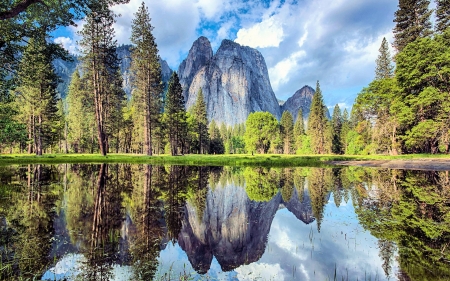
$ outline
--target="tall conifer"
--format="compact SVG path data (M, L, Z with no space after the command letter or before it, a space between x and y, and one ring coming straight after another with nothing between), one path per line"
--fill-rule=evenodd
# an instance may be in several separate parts
M57 105L58 99L56 90L58 79L52 64L55 55L45 39L45 34L37 34L35 38L31 38L19 65L18 77L20 87L17 89L18 97L16 101L20 105L22 116L27 124L29 139L34 142L29 147L29 154L33 151L38 155L42 155L43 150L46 146L50 145L53 138L52 133L54 127L58 119L57 113L58 111Z
M297 115L297 119L294 126L295 147L295 150L301 149L302 147L303 136L305 135L305 129L303 116L303 112L301 108L300 108L298 113Z
M313 97L310 110L310 114L308 124L308 133L311 137L311 147L314 153L319 154L323 154L327 151L326 147L326 143L325 136L326 132L327 120L325 110L325 106L323 100L322 93L320 87L319 81L317 81L315 93Z
M133 83L135 88L134 95L134 100L136 103L136 110L137 114L141 114L143 118L140 118L144 123L142 127L144 138L144 152L148 155L152 155L152 138L158 130L160 123L160 116L162 109L162 97L163 87L161 69L159 61L158 50L153 33L152 35L153 28L148 10L143 1L132 23L132 29L131 42L135 45L132 50L132 64L131 68L134 75Z
M186 127L187 123L186 118L186 112L184 104L184 100L182 87L179 81L179 78L176 72L173 72L168 85L168 89L166 97L165 108L167 132L171 151L171 155L176 155L180 152L183 153L184 146L183 144L186 138Z
M208 152L208 146L209 139L208 128L208 124L206 108L206 104L204 100L204 96L200 87L198 94L196 102L192 108L192 112L197 124L196 129L198 137L199 153L204 154Z
M393 67L390 53L388 43L386 39L387 38L383 38L382 43L379 49L379 55L377 59L376 60L375 79L377 80L389 78L393 77L393 73L394 67Z
M342 128L342 118L341 111L338 104L337 103L334 109L331 122L332 132L332 152L336 154L342 154L341 132Z
M100 0L93 3L91 12L86 17L86 22L80 34L82 38L80 45L82 49L83 57L82 56L84 70L87 76L89 92L94 105L97 130L97 138L101 154L106 156L108 149L108 117L111 113L113 104L110 102L115 91L111 91L111 86L117 83L113 81L117 78L117 71L119 67L119 62L116 51L117 42L114 39L114 32L113 25L115 21L113 12L109 9L107 0Z
M394 38L395 36L394 46L398 52L402 51L405 46L419 38L428 36L432 34L430 18L432 12L429 8L430 0L399 0L399 8L395 13L395 19L396 25L394 29Z
M292 114L288 111L284 111L280 122L281 130L281 137L283 144L283 150L284 154L290 154L293 152L294 142L294 126Z

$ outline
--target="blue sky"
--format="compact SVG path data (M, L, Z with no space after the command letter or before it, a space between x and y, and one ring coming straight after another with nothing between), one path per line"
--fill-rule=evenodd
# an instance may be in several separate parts
M397 9L398 2L390 0L288 0L284 1L228 0L221 1L211 0L176 0L154 1L144 0L149 9L155 34L161 57L167 61L172 69L177 70L180 63L187 55L194 40L203 35L210 39L215 53L223 39L231 39L241 44L258 49L263 55L266 61L272 86L277 98L285 100L306 84L314 87L319 79L326 104L331 107L338 103L342 107L350 108L356 96L374 77L375 62L383 36L392 44L392 34L394 13ZM131 20L143 0L130 0L129 4L112 7L119 16L115 25L116 34L119 44L128 44L131 31ZM81 21L77 27L68 27L55 33L55 41L64 45L69 50L75 53L77 37L76 32L83 25Z

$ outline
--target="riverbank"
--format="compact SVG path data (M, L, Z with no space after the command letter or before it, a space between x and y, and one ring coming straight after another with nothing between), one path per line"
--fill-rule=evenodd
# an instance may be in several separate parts
M74 163L127 163L161 165L193 165L216 166L262 166L285 167L305 166L314 167L330 167L338 165L407 169L444 170L450 170L450 155L431 155L421 154L392 156L376 155L366 156L334 155L281 155L277 154L261 155L240 154L218 155L186 155L180 156L160 155L150 156L135 154L109 154L105 157L98 154L48 154L41 156L26 154L0 154L0 165L27 164L51 164Z

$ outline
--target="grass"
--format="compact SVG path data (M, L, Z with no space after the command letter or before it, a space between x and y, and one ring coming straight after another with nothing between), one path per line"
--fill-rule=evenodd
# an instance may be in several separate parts
M40 156L25 154L0 154L0 166L16 164L51 164L74 163L126 163L141 164L164 165L168 164L173 165L192 165L215 166L260 166L283 167L305 166L316 167L330 167L329 161L345 161L384 160L407 160L429 158L446 158L450 159L450 155L438 155L420 154L393 156L377 155L362 156L342 155L283 155L273 154L259 155L242 154L220 155L193 155L176 156L164 155L148 156L136 154L108 154L106 157L99 154L47 154Z

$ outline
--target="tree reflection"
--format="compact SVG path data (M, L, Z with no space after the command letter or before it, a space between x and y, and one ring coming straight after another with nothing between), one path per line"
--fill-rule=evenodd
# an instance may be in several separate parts
M358 201L356 210L364 227L370 230L373 235L380 239L380 255L384 261L383 267L388 277L390 273L390 265L393 254L393 242L397 245L401 271L398 277L403 280L433 280L450 278L450 250L448 246L450 242L450 191L447 172L402 171L404 172L382 170L372 177L373 185L368 187L366 193L361 193Z
M49 255L51 247L51 239L54 232L52 221L53 221L55 201L58 197L58 186L51 185L52 177L51 179L52 172L50 168L39 165L28 165L27 170L21 169L18 176L19 185L2 186L10 191L1 191L8 193L9 208L2 208L2 225L0 235L1 235L2 269L0 272L0 278L10 280L39 278L50 264L52 260ZM17 178L10 177L10 180L16 180Z
M313 214L316 219L318 231L320 232L321 224L323 217L323 213L324 207L328 200L329 195L331 190L330 186L332 186L332 170L323 168L316 168L311 170L310 174L308 176L309 189Z
M160 252L165 234L164 226L163 202L158 199L161 195L161 191L167 178L167 175L163 167L157 166L144 165L143 169L144 175L143 181L136 181L132 196L132 202L134 202L131 209L131 217L134 223L135 229L130 242L130 250L133 260L134 276L134 280L152 280L157 269L158 263L157 258Z
M251 200L261 202L265 202L269 201L278 193L279 189L280 177L280 173L275 169L261 167L255 168L247 167L244 171L245 182L246 186L246 191L248 196Z

